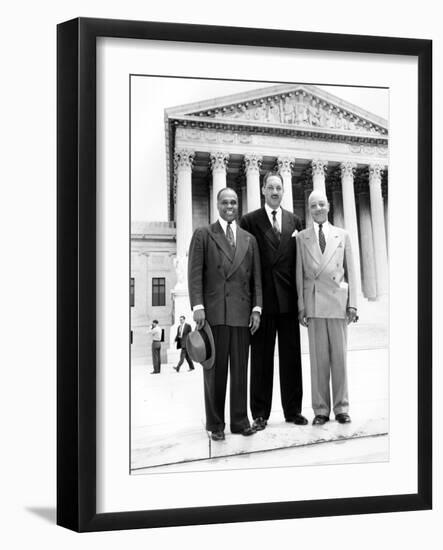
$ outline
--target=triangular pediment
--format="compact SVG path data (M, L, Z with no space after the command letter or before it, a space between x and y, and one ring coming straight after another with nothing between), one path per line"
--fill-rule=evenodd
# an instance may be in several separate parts
M195 122L239 123L248 125L284 128L302 128L308 131L326 131L348 134L363 134L388 138L388 125L386 120L323 90L313 85L292 85L270 86L236 94L166 109L167 119L183 119Z

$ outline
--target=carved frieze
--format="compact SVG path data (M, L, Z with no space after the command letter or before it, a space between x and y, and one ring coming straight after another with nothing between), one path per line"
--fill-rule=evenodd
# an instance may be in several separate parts
M227 130L223 132L208 129L194 130L190 128L182 128L177 131L176 136L181 145L186 148L186 141L191 148L195 143L205 143L225 145L263 145L267 146L271 141L276 146L283 148L287 147L288 141L288 136L255 134L249 133L234 132ZM338 145L341 148L345 147L350 153L367 156L384 157L388 157L388 147L379 145L339 143L335 141L329 141L321 140L321 149L325 151L331 151L336 150ZM293 146L304 148L305 143L313 143L305 139L291 136L290 141L292 148Z
M261 155L273 155L277 152L282 156L293 158L305 151L312 155L311 158L326 158L339 155L343 158L350 157L355 160L362 158L358 162L367 162L372 158L374 163L388 157L388 148L375 144L352 144L341 141L314 140L307 137L301 137L267 134L259 134L228 130L224 131L205 129L195 132L190 128L185 128L176 135L177 150L180 158L174 157L177 171L178 166L187 166L187 155L192 155L195 150L208 152L220 151L244 155L254 153Z
M356 144L351 144L347 147L349 147L350 152L356 154L375 155L384 157L388 155L388 148L383 146L378 146L376 145L372 146Z
M371 122L337 105L330 103L302 90L296 90L292 92L280 94L247 101L231 105L227 105L204 111L188 114L195 116L210 118L274 124L281 124L315 129L318 128L339 130L384 136L388 135L386 129Z

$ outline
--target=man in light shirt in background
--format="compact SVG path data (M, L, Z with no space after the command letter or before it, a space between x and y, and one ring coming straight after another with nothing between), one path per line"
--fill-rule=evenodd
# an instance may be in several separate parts
M158 324L158 320L153 320L151 327L148 332L152 338L152 345L151 343L152 354L153 370L150 374L156 374L160 373L161 365L161 344L162 330Z

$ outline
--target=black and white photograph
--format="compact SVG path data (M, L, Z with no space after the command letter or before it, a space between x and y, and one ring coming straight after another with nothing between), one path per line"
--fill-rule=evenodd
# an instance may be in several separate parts
M146 548L197 550L316 548L363 550L436 548L441 537L443 484L439 483L442 443L441 311L443 191L437 167L442 147L443 38L437 2L357 4L348 0L305 2L202 1L118 2L99 0L33 3L27 0L4 5L2 35L2 242L2 451L1 455L2 523L0 546L9 550L44 546L46 550Z
M130 320L130 469L132 475L386 462L390 460L389 377L389 88L321 83L252 81L132 74L129 79L130 205L130 275L128 285Z

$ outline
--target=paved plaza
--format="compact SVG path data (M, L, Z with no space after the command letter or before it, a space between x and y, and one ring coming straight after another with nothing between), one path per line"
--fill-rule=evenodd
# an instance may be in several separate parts
M163 364L160 375L151 375L151 366L141 354L133 359L132 372L131 414L132 440L131 465L133 474L164 471L177 471L317 464L385 461L389 459L389 411L388 388L389 367L386 331L376 322L370 326L361 325L358 330L350 329L348 365L351 425L340 425L331 417L331 421L323 426L312 426L313 412L311 408L309 354L302 354L304 396L302 413L309 419L309 426L298 426L284 422L279 393L278 367L274 377L273 407L267 428L249 437L229 433L229 391L226 404L227 418L226 441L213 442L204 426L203 375L201 366L197 363L194 371L189 372L186 362L178 374L173 368L174 364ZM306 352L306 337L302 330L302 350Z

